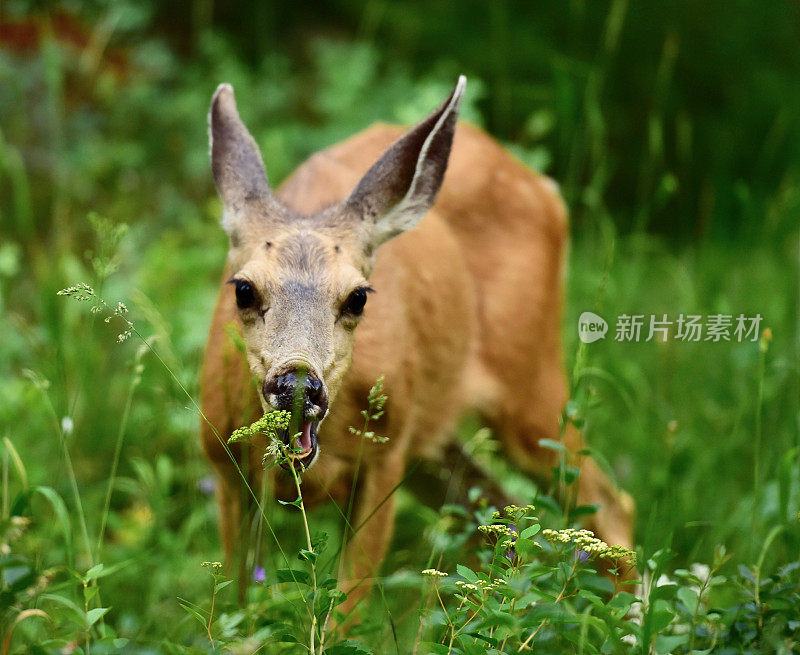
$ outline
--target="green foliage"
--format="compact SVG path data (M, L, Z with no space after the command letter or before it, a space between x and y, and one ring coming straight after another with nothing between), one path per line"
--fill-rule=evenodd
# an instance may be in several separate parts
M408 652L515 652L527 639L536 652L789 653L799 644L800 473L797 260L800 131L797 118L798 24L788 3L707 3L700 12L660 2L478 3L368 3L338 0L325 9L277 3L217 6L173 2L34 4L9 0L0 21L29 21L40 37L20 50L11 37L0 46L0 638L8 653L69 651L103 653L308 652L310 635L325 653ZM448 505L439 513L400 488L396 535L377 588L348 636L326 622L344 600L335 563L348 532L340 526L351 507L305 513L302 496L282 507L265 501L260 519L269 538L243 607L229 578L206 560L220 558L212 478L197 441L198 371L227 247L208 165L205 117L211 92L221 80L235 84L242 114L263 150L274 187L305 157L379 120L412 123L438 103L461 71L470 76L463 116L498 135L522 161L557 178L569 200L573 229L564 333L573 390L563 418L585 434L591 456L618 479L637 501L637 589L596 571L609 561L583 555L569 527L592 507L578 507L564 517L552 497L517 472L482 426L461 430L466 446L515 494L539 508L493 518L478 488L469 494L475 506ZM595 310L611 321L620 313L761 313L772 337L753 344L577 342L574 325L583 310ZM360 448L379 435L385 396L377 383L366 402L363 425L352 427ZM558 440L539 444L559 454L554 486L573 484L578 474ZM88 48L66 39L56 14L69 11L90 36ZM56 297L61 288L84 305Z
M485 536L473 558L478 567L455 564L456 575L428 568L414 581L422 597L416 647L430 653L514 653L528 648L540 653L626 653L635 651L678 654L695 652L736 653L789 652L800 639L800 567L795 561L763 579L758 566L722 574L730 558L720 546L711 566L696 564L669 577L663 573L674 553L662 550L639 562L643 585L630 575L638 557L626 549L602 544L586 530L542 530L533 507L510 507L501 512L480 510L464 526ZM358 639L338 639L330 619L346 597L330 573L316 579L313 565L326 551L327 534L318 532L310 549L298 549L298 564L265 574L250 591L245 607L216 606L219 593L234 582L223 574L220 562L202 562L213 580L209 604L178 598L178 604L196 623L211 648L234 652L270 645L265 652L306 653L309 624L317 627L319 653L369 653L374 651ZM30 520L17 515L3 523L1 544L6 554L0 560L2 612L25 607L5 627L34 638L42 649L62 648L72 641L89 644L95 652L108 652L130 644L103 621L110 608L98 606L105 578L119 574L120 565L109 568L99 563L83 573L64 567L41 571L21 542L32 537ZM163 644L164 652L201 653L206 648ZM18 498L16 512L31 511ZM39 597L36 609L30 608L32 597Z
M622 237L606 222L593 242L576 242L572 255L564 333L572 359L574 396L567 408L573 422L580 424L595 457L599 452L609 458L609 466L624 488L634 489L638 507L647 507L648 519L637 522L637 541L652 551L668 544L681 555L682 563L711 560L716 545L723 543L739 557L754 559L771 525L786 526L772 548L778 561L795 557L800 537L796 516L800 503L797 450L798 367L791 343L795 339L796 291L796 253L791 249L729 248L719 245L700 245L674 253L657 240L644 237ZM678 313L761 313L772 337L763 353L760 342L720 343L643 340L637 343L619 343L613 337L615 316L631 312L675 319ZM581 311L593 310L610 322L607 339L580 346L575 328ZM757 448L761 459L755 471Z
M712 566L693 564L691 570L677 569L674 580L663 574L665 565L675 554L662 549L639 563L642 582L628 575L637 561L636 555L621 547L602 545L587 531L544 529L534 550L522 545L538 533L539 523L530 508L491 515L491 523L477 526L484 535L511 534L511 540L489 539L477 555L482 565L476 571L458 563L456 576L430 569L421 572L430 580L422 623L430 641L422 643L426 653L512 653L524 650L545 653L581 652L592 653L732 653L791 652L800 638L800 624L796 619L800 605L800 576L796 562L781 568L768 580L760 580L758 574L743 566L738 573L721 574L729 558L722 546L718 549Z

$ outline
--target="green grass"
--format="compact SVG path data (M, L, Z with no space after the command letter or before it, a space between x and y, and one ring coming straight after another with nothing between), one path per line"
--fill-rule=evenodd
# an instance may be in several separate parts
M138 69L123 83L107 71L91 77L68 50L46 40L37 56L22 58L0 50L0 389L1 545L0 635L18 619L9 653L51 637L82 640L90 634L92 652L115 652L127 638L126 652L209 652L208 630L181 603L208 617L214 581L200 563L221 559L214 499L208 492L209 467L200 452L196 400L203 347L226 249L207 163L204 120L211 89L223 78L241 88L240 109L264 150L273 183L280 180L306 155L379 119L412 122L448 90L455 68L447 61L425 76L387 66L374 46L312 40L309 71L298 77L286 57L273 55L254 69L243 64L225 41L206 36L193 60L181 61L155 39L137 45ZM711 605L734 607L750 598L758 616L743 611L738 643L743 651L749 625L790 649L792 643L774 622L797 608L797 575L780 567L798 561L800 492L797 181L789 169L778 191L725 178L722 203L753 218L734 238L688 242L613 227L635 223L644 228L682 198L656 147L644 148L636 163L643 177L637 202L612 213L616 187L610 182L618 153L601 120L609 111L597 86L581 84L558 68L547 97L563 98L551 113L532 113L528 130L511 145L529 163L546 167L558 147L556 173L569 188L575 220L569 258L564 332L566 366L573 373L575 415L589 441L637 503L636 545L651 574L678 576L681 590L695 584L681 570L727 553ZM439 512L400 488L396 536L384 568L383 593L372 595L359 641L378 652L408 652L417 638L420 612L431 592L419 571L432 566L456 575L460 564L485 572L492 548L482 545L474 527L487 517L479 505ZM761 314L772 335L765 353L757 343L617 343L612 339L614 317L623 314ZM270 615L294 621L298 592L289 585L254 588L244 611L237 608L233 584L215 595L214 639L246 642ZM110 324L56 293L83 280L113 305L122 300L149 347L135 336L117 344L125 325L117 318ZM265 514L290 557L307 544L298 513L266 502ZM576 317L588 309L611 323L611 337L578 350ZM330 506L309 514L311 530L325 530L332 545L340 541L340 515ZM466 116L480 123L486 112L483 83L472 76ZM676 587L650 606L691 623ZM425 640L448 638L446 621L434 612L426 614ZM586 652L613 629L576 625ZM564 653L566 636L547 626L541 648ZM613 78L612 50L600 57L594 73ZM264 560L270 574L285 564L274 546ZM449 611L456 591L451 576L442 592ZM527 561L529 573L558 563ZM465 421L462 438L473 439L477 427ZM740 565L768 584L749 583ZM769 596L779 617L762 611ZM553 115L559 119L556 135L547 127ZM88 85L89 102L74 99ZM693 168L676 171L684 181ZM88 218L95 211L111 222Z
M764 358L763 397L759 408L759 343L617 343L609 339L587 346L583 366L605 374L586 377L576 393L589 445L600 452L637 503L637 542L646 556L669 547L677 553L668 570L710 560L721 543L732 557L722 571L731 576L739 563L754 564L769 530L781 526L763 561L767 571L796 559L799 545L796 430L798 372L791 353L795 308L784 303L792 291L775 283L793 255L760 247L747 252L731 248L671 250L651 239L615 237L612 259L610 241L577 238L570 253L569 304L564 327L567 354L576 353L577 313L590 308L609 319L621 313L760 312L774 335ZM112 607L104 622L132 643L166 649L168 644L207 646L207 635L177 602L179 597L208 610L211 584L199 562L219 559L215 503L197 486L210 474L199 450L196 409L154 355L134 339L116 344L123 323L107 324L78 305L59 298L53 308L55 324L33 349L29 332L17 326L11 333L15 365L38 373L3 377L7 435L14 448L5 452L3 505L12 514L28 515L33 522L12 548L27 557L48 580L32 604L53 610L43 593L75 594L74 575L102 562L108 574L99 580L102 607ZM415 639L420 591L419 571L431 564L451 572L457 563L474 562L475 537L465 540L468 526L420 505L413 495L402 491L395 546L385 566L385 603L377 595L364 615L380 628L363 638L372 647L385 641L388 615L394 618L401 652ZM202 300L196 344L171 337L168 326L180 323L185 310L171 303L169 289L151 301L127 301L143 336L157 335L152 346L195 394L202 338L215 288L213 277L195 291ZM267 504L267 515L286 553L303 547L297 515ZM311 514L311 525L338 536L338 514L330 508ZM29 618L13 643L45 637L48 629ZM220 591L216 611L236 615L233 588ZM110 292L137 298L118 272L104 285ZM754 463L761 411L760 499L755 501ZM27 496L12 453L17 453L29 490L43 484L55 491ZM120 475L111 482L108 475L121 434ZM262 591L252 596L251 612L276 602ZM273 547L264 564L269 571L286 566ZM50 504L59 499L67 505L63 520ZM98 550L99 529L105 521L108 530ZM64 433L62 418L70 416L74 427ZM69 449L70 463L62 456L61 438ZM108 513L104 510L109 484L112 491ZM72 488L70 473L75 470L77 489ZM175 260L173 265L186 270L187 262ZM199 276L206 263L194 262ZM235 629L247 631L248 618ZM156 255L146 250L143 263ZM147 317L164 315L151 325Z
M791 518L799 492L794 481L779 501L778 472L787 453L797 452L798 369L796 348L797 284L795 251L765 246L745 249L732 245L671 249L656 240L634 237L617 239L612 265L605 264L612 237L591 242L578 240L573 250L566 329L568 352L575 352L577 314L592 308L609 320L611 330L607 339L588 346L588 363L609 375L589 382L586 434L591 444L612 458L622 484L635 491L639 506L649 508L637 525L638 542L655 548L669 539L683 557L708 559L716 543L725 543L738 555L753 556L764 535L752 532L756 449L761 445L758 479L762 490L757 513L767 521ZM675 320L679 314L760 314L773 336L765 357L762 398L759 389L759 342L714 342L620 343L613 340L613 319L623 314L664 315ZM785 556L794 552L792 543Z

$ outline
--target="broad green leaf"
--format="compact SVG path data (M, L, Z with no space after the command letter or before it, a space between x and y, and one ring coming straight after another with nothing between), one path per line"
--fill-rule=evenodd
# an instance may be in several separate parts
M523 560L528 558L532 554L542 549L535 541L524 538L516 538L513 549L523 558Z
M305 549L301 549L298 554L298 559L308 561L312 563L316 563L318 555L316 552Z
M637 599L635 595L629 592L624 591L620 591L608 602L608 606L614 609L628 611L631 606Z
M686 644L689 642L689 634L683 634L681 635L660 635L655 638L655 650L658 655L668 655L674 652L677 648Z
M460 641L463 652L466 655L486 655L487 650L485 646L480 645L467 641L467 637L470 639L474 639L471 634L470 636L464 635L464 639Z
M310 577L308 573L302 570L285 568L277 570L277 582L286 582L303 584L310 587Z
M476 583L478 579L477 574L469 568L463 565L458 564L456 568L459 575L471 583Z
M539 532L541 528L541 525L537 523L526 528L521 532L520 536L527 539L531 538Z
M597 606L603 606L606 604L603 599L598 596L592 592L586 589L580 589L578 592L578 596L584 599Z
M654 611L651 617L651 621L650 625L652 633L658 633L669 625L675 617L675 614L671 611L666 609Z
M691 588L682 586L677 591L677 597L686 607L689 613L694 613L698 600L698 594Z
M515 624L515 619L513 615L505 611L486 610L483 619L481 622L481 627L502 627L500 626L509 627L513 627Z
M362 644L352 640L345 640L337 643L325 650L326 655L372 655L372 651Z
M86 614L86 622L88 627L92 626L112 608L107 607L105 608L96 608L89 610Z
M420 648L421 652L428 653L432 655L448 655L450 651L447 646L438 643L426 642L420 642Z
M188 613L193 616L204 626L206 626L206 619L197 611L185 604L179 602L179 605Z
M103 563L98 563L90 568L87 572L82 579L84 583L88 583L98 578L104 567Z
M317 585L320 588L327 588L332 589L337 587L338 580L328 573L321 576L318 580Z
M85 626L85 619L84 610L77 605L74 601L56 594L44 594L39 597L41 601L50 601L68 610L65 614L71 621L82 628Z

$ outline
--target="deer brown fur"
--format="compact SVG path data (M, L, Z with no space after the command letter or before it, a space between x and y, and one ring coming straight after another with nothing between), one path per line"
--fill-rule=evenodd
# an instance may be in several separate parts
M455 121L464 78L444 105L412 131L380 124L311 157L272 196L255 143L238 118L231 88L223 84L215 95L211 109L212 163L232 244L210 330L202 375L203 445L217 472L221 532L226 559L233 560L243 516L243 482L223 444L232 431L271 407L268 381L298 365L320 380L329 410L321 424L314 422L313 465L302 475L306 503L331 498L345 507L351 486L358 443L347 427L360 425L369 389L381 375L389 402L376 432L390 438L387 444L366 444L358 482L352 526L364 524L347 546L346 556L353 585L376 574L391 539L394 513L393 492L411 460L422 457L436 458L453 434L456 421L467 411L478 411L494 430L508 460L537 478L545 479L554 463L554 452L539 446L539 439L560 439L559 418L568 396L560 340L564 251L567 238L567 212L554 182L522 165L482 130ZM632 505L590 459L583 459L577 501L601 505L592 526L606 541L630 545ZM339 309L353 289L368 285L374 289L360 319ZM232 278L247 281L257 298L253 306L240 311ZM232 323L244 336L246 356L242 357L226 331ZM562 438L573 451L580 448L578 434L568 428ZM250 483L259 485L259 466L252 466ZM260 464L258 446L248 457Z

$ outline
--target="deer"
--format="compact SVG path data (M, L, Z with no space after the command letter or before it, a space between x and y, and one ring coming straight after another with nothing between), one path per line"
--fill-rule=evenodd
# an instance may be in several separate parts
M273 194L258 146L240 118L232 86L222 83L213 95L209 115L211 169L223 208L222 225L231 243L212 319L201 375L202 445L218 477L219 525L225 560L231 565L240 549L250 495L242 488L264 485L263 444L226 446L226 437L247 420L275 410L291 410L300 396L296 463L301 469L305 506L332 500L344 506L355 489L353 526L360 526L345 547L348 603L366 595L389 547L395 511L393 494L411 461L424 458L447 468L446 445L454 439L454 425L467 411L477 412L499 440L504 456L537 481L548 478L558 453L539 444L542 439L561 440L572 453L581 450L581 434L561 420L568 393L560 339L564 258L568 231L566 206L554 181L526 167L480 128L456 120L467 80L462 75L446 101L410 130L381 123L311 156ZM589 522L607 542L630 546L633 504L591 458L581 459L576 502L600 506ZM348 427L358 425L368 392L381 377L388 400L375 430L389 439L385 444L365 443L356 485L354 479L358 446ZM293 499L291 483L276 474L273 492ZM238 348L229 334L232 325L241 339Z

